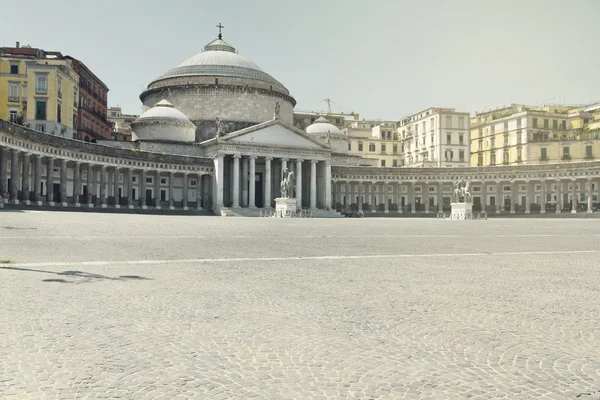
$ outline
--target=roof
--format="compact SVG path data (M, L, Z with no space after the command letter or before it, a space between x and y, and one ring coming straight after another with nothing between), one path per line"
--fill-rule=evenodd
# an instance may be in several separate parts
M339 128L332 124L325 118L322 116L314 121L314 123L306 127L306 133L311 134L328 134L326 133L338 134L341 132Z
M154 106L139 116L133 123L136 124L149 122L153 122L159 120L166 122L170 122L187 125L191 127L196 127L182 112L178 110L169 102L163 99Z

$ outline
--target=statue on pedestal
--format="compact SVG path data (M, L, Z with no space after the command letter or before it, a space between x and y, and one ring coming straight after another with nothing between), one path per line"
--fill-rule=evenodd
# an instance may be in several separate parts
M274 112L274 119L279 119L280 117L280 103L277 101L275 105Z
M470 202L471 196L471 194L469 190L470 188L470 182L465 180L466 179L461 178L459 181L454 184L454 188L455 201L460 203L460 199L463 198L463 202Z
M223 124L222 120L218 117L216 118L217 132L215 138L218 139L219 139L222 134L224 133L223 130Z
M293 171L288 171L286 167L283 172L284 177L280 184L281 194L281 198L288 198L294 195L293 191L295 190L295 176Z

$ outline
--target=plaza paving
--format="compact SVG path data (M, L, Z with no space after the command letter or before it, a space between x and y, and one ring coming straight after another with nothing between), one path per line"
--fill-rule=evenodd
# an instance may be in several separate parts
M287 220L0 211L0 259L12 263L0 264L0 398L247 399L338 399L342 398L473 399L505 398L600 399L600 220L516 219L477 221L444 221L432 219L302 219Z

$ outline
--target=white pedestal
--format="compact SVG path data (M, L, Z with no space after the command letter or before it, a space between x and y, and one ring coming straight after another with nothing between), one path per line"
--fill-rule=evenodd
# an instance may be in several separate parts
M276 211L277 217L286 218L291 218L296 215L297 205L297 200L294 198L276 198Z
M473 219L472 206L474 206L470 203L451 203L451 214L450 219L461 220Z

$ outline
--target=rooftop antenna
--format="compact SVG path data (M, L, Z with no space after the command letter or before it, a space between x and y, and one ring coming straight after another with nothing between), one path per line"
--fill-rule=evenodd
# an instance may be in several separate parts
M221 33L222 28L224 28L220 22L219 23L216 27L219 28L219 32L218 37L221 41L222 39L222 31Z

